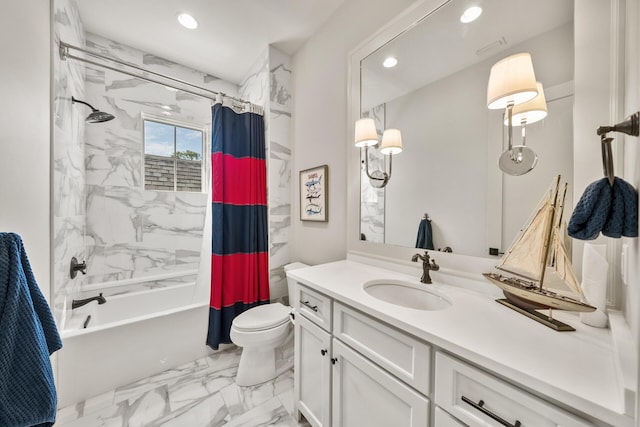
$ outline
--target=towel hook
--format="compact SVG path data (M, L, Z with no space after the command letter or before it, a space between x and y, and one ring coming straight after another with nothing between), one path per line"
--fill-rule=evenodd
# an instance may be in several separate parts
M597 128L597 135L603 135L609 132L621 132L633 136L640 136L640 112L636 112L628 117L623 121L613 126L601 126Z
M614 173L613 161L611 143L613 140L613 138L607 137L606 134L601 134L601 143L602 156L604 175L608 179L610 186L614 185L615 174Z

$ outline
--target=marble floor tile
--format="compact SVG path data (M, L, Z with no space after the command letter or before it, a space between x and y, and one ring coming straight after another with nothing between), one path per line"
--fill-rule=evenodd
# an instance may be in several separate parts
M69 427L165 427L229 426L234 427L281 426L310 426L304 419L299 423L293 418L293 372L291 368L285 370L273 380L251 387L240 387L235 384L235 377L242 349L232 347L206 357L122 387L91 399L59 410L56 426ZM279 357L283 362L292 357L292 348L283 348Z

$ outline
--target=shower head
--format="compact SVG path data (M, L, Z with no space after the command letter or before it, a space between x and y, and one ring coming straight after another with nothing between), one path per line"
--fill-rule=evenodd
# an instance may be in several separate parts
M92 109L92 112L86 117L85 121L88 123L97 123L109 121L115 118L112 114L106 113L98 110L91 105L86 102L76 99L72 95L72 103L80 103L86 105Z

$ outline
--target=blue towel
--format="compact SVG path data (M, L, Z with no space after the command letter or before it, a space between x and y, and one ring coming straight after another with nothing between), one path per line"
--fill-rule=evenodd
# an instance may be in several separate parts
M594 182L588 186L576 206L574 210L568 225L568 235L574 238L584 240L591 240L597 238L601 231L605 236L617 238L622 236L629 237L638 237L638 193L628 182L616 177L613 187L609 184L608 179L604 178Z
M418 231L417 235L416 248L430 249L433 250L434 246L432 238L432 232L431 221L423 218L420 222Z
M602 230L603 235L614 238L627 237L638 237L638 194L632 185L622 179L616 177L612 191L612 205L609 217Z
M55 422L57 397L49 355L63 346L47 302L39 289L32 271L20 236L12 233L0 233L0 426L51 426Z

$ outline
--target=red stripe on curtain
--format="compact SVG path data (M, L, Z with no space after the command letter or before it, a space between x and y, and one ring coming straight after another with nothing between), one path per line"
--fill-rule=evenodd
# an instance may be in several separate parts
M241 158L232 157L234 156L217 152L211 155L212 170L221 172L213 175L212 198L212 202L239 205L267 205L266 186L266 160L249 157Z
M213 286L210 298L210 307L218 309L233 305L238 302L249 304L259 301L269 302L268 252L259 252L250 254L239 253L230 255L212 255L211 266L211 278ZM221 292L214 292L214 288Z

